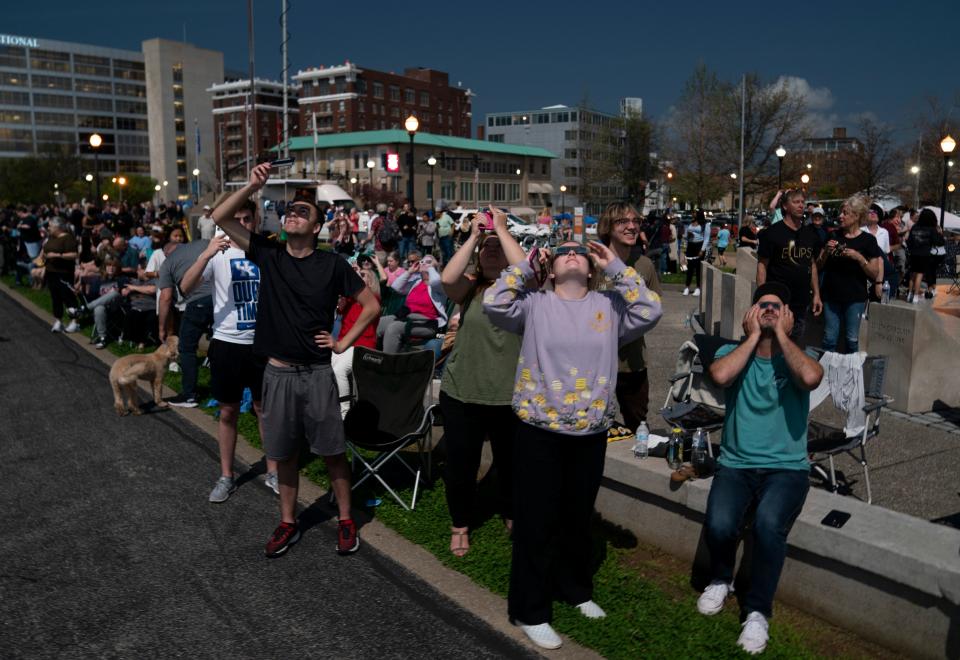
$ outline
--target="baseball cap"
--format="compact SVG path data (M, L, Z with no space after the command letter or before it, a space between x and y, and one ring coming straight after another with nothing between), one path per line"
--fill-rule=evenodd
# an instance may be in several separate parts
M774 295L779 298L784 305L789 305L791 298L790 289L785 285L779 282L767 282L757 288L753 296L753 304L756 304L762 296L770 295Z
M203 208L204 211L208 211L212 210L211 206L209 205L204 205Z
M824 216L825 212L823 208L819 206L816 206L812 211L812 215L817 215Z

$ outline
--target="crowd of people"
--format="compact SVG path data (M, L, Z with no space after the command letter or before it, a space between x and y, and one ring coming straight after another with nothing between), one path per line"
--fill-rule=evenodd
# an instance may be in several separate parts
M471 552L471 532L479 522L477 476L484 440L492 442L497 510L513 543L508 615L539 647L557 648L562 642L551 626L553 601L566 601L591 620L606 616L592 596L590 521L603 472L606 444L621 422L632 430L647 420L649 394L644 337L661 316L661 274L686 271L685 295L699 293L701 264L706 258L723 267L727 250L734 245L756 248L758 289L743 322L743 341L718 353L709 374L726 392L726 419L704 527L714 577L697 602L701 614L716 614L730 593L740 527L747 509L756 506L751 586L739 646L752 653L763 651L790 528L802 508L808 488L806 443L809 396L824 372L803 350L806 314L825 315L824 350L837 350L842 325L845 351L854 352L865 304L906 282L908 301L921 300L921 281L930 282L943 239L931 212L884 211L860 194L844 201L837 227L826 227L822 208L808 205L801 190L778 193L773 221L758 228L751 217L735 228L697 211L687 224L671 213L643 217L631 203L611 203L598 219L596 241L581 241L545 211L537 221L552 225L557 245L524 250L510 233L505 212L492 207L459 219L446 210L421 215L409 205L382 208L361 222L360 212L322 208L312 196L299 194L283 207L281 234L264 236L255 195L268 180L269 164L254 167L247 185L203 210L194 237L177 205L17 207L2 211L4 270L15 271L17 284L45 281L53 304L54 332L75 332L89 314L98 348L119 336L144 346L178 334L181 391L171 405L197 406L198 346L207 333L212 395L219 405L219 473L207 499L222 504L235 492L234 458L241 401L249 388L268 464L265 482L279 497L280 521L264 546L267 557L280 557L301 538L296 513L300 442L325 459L338 509L338 553L352 554L361 540L351 516L351 477L342 422L351 406L353 348L363 346L388 352L433 350L442 366L439 399L445 437L445 491L451 520L449 552L458 559ZM331 250L321 249L316 236L328 225Z

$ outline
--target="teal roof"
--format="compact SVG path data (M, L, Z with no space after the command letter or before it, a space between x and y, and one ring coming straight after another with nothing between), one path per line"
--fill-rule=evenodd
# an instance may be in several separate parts
M415 139L417 145L477 152L488 152L509 155L551 158L557 158L554 154L544 148L491 142L480 140L418 132ZM409 144L409 134L403 129L389 129L387 130L364 131L318 135L316 148L322 149L374 145ZM314 148L314 136L309 135L290 138L290 147L292 151L308 150ZM279 147L274 147L272 151L278 151Z

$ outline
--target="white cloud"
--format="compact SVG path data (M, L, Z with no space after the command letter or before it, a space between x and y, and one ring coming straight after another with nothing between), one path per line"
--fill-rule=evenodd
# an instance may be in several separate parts
M831 90L826 87L815 88L804 78L793 76L780 76L772 87L777 87L784 86L794 93L799 95L804 98L808 110L815 112L820 112L828 110L834 106L834 98Z

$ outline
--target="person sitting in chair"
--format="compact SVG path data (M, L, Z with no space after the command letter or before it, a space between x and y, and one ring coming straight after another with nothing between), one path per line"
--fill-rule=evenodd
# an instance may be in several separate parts
M768 282L757 288L742 325L747 338L740 344L720 347L708 373L714 382L725 389L725 415L718 465L709 495L705 523L705 540L710 553L712 580L698 600L697 609L704 615L718 614L732 588L738 539L746 511L755 504L756 512L752 527L754 548L750 571L750 589L743 600L746 616L737 645L754 655L766 649L773 599L785 558L787 536L804 503L809 486L808 476L807 435L810 391L818 387L824 372L818 362L804 353L790 337L794 319L790 307L791 291L784 283Z
M443 290L441 278L432 255L426 255L417 264L413 265L402 275L395 280L392 286L393 290L405 296L404 303L395 316L383 316L378 327L378 333L383 339L383 351L387 353L400 353L408 324L410 337L425 338L435 336L438 331L447 325L447 297Z

